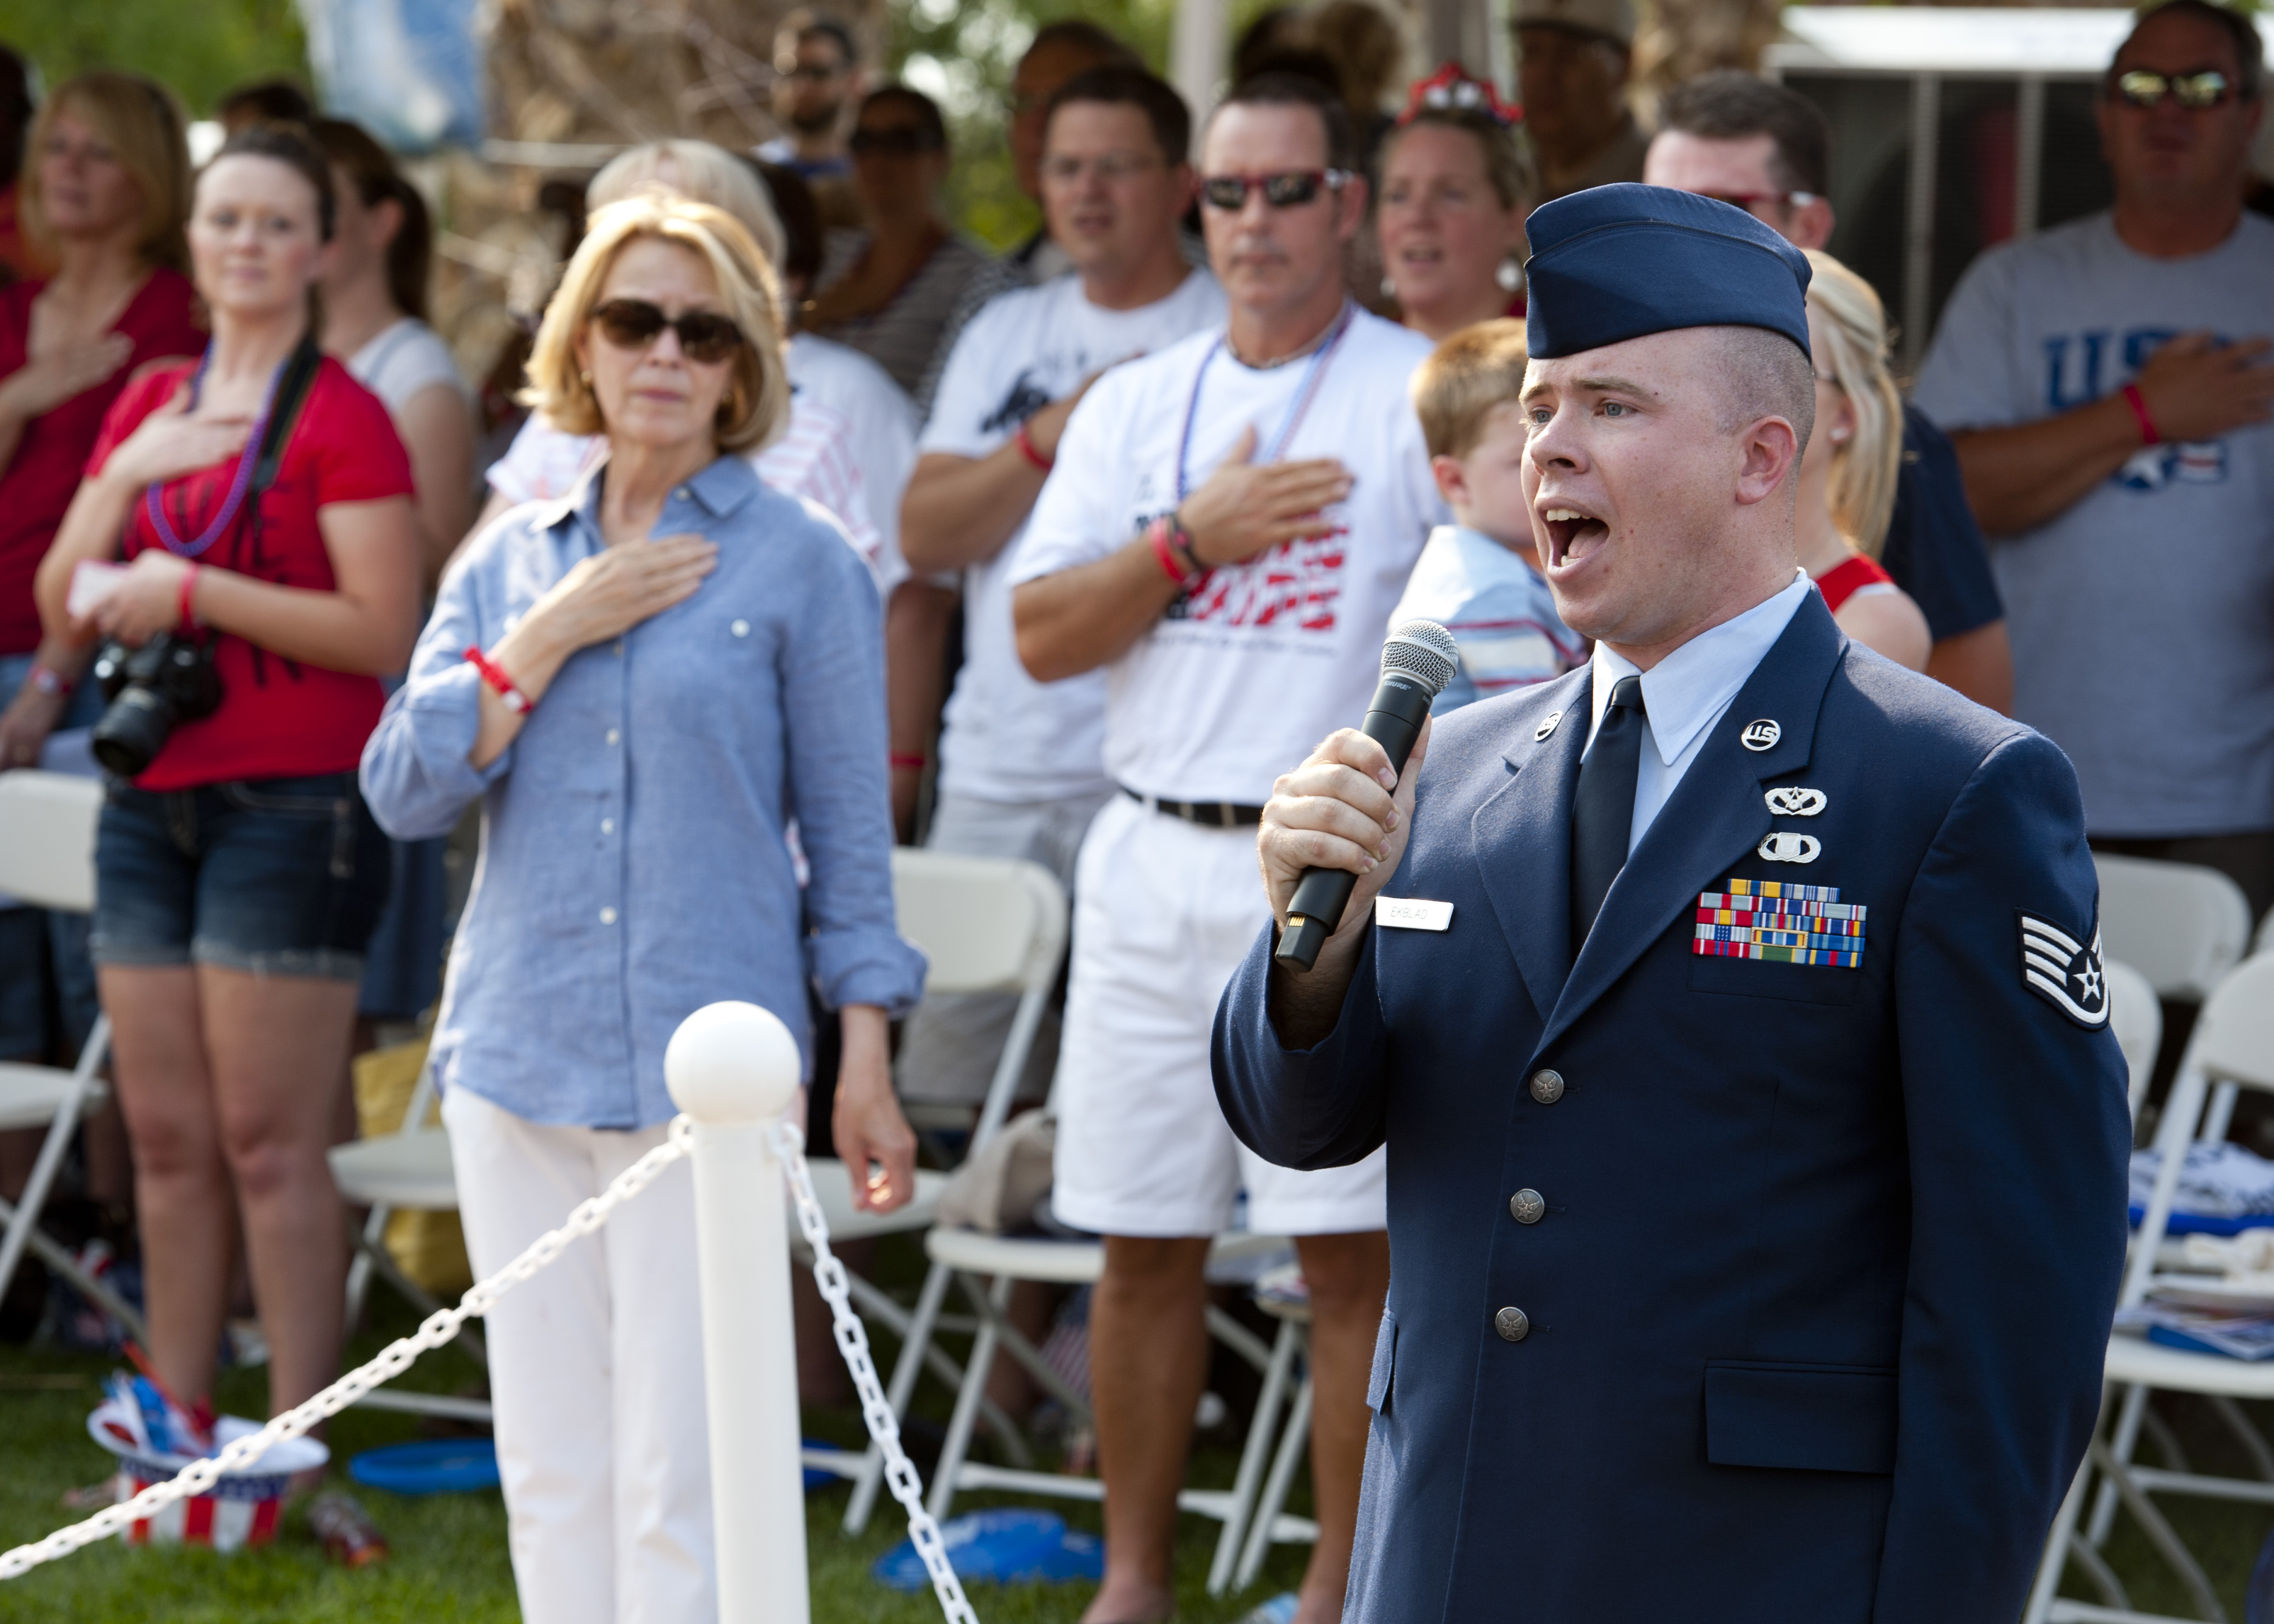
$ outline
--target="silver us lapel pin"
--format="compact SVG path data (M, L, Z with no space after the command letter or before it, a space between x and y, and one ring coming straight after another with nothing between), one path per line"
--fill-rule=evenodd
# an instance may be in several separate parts
M1535 742L1544 741L1553 734L1562 718L1563 711L1558 710L1548 713L1536 726L1533 736Z
M1781 737L1781 725L1773 718L1758 718L1748 724L1740 734L1740 741L1747 749L1756 752L1765 752L1773 748Z

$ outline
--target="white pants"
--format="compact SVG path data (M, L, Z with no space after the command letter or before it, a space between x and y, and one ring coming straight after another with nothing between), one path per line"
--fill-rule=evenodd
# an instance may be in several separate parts
M1247 1228L1260 1234L1305 1236L1379 1230L1386 1227L1386 1154L1380 1149L1353 1166L1302 1173L1269 1164L1237 1141L1215 1097L1209 1056L1211 1028L1223 989L1269 918L1252 829L1211 830L1147 810L1126 795L1116 795L1093 821L1079 861L1072 971L1056 1093L1058 1123L1052 1213L1067 1223L1105 1235L1153 1237L1212 1236L1231 1226L1239 1190L1248 1194Z
M572 1242L556 1261L501 1297L486 1320L498 1456L508 1516L510 1547L523 1624L705 1624L718 1611L691 1171L682 1159L614 1214L598 1233ZM532 1124L460 1087L448 1090L443 1101L469 1256L478 1278L497 1270L660 1141L666 1128L625 1132Z
M1020 1003L1016 994L981 993L929 996L910 1018L903 1034L899 1086L905 1100L976 1106L984 1101ZM953 853L1030 861L1048 868L1071 890L1083 835L1105 797L1095 794L1034 802L1004 803L946 792L938 798L927 842L928 849ZM1047 1007L1014 1098L1040 1101L1047 1093L1058 1048L1059 1018L1057 1009Z

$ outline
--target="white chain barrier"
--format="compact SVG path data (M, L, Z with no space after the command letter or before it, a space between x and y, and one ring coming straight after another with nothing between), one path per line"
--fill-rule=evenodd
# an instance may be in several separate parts
M948 1558L938 1524L923 1506L922 1478L900 1447L898 1421L870 1356L864 1324L852 1309L846 1271L830 1248L825 1218L813 1189L799 1130L785 1121L769 1130L769 1143L787 1174L800 1229L814 1257L812 1274L817 1288L830 1306L835 1340L855 1384L868 1431L883 1455L886 1486L907 1512L909 1537L926 1569L948 1624L980 1624Z
M194 1461L176 1476L38 1541L0 1553L0 1581L14 1579L207 1491L225 1473L249 1466L275 1444L298 1437L407 1371L420 1355L448 1344L469 1319L484 1313L509 1290L556 1260L571 1242L599 1230L614 1210L691 1151L695 1124L683 1114L671 1123L666 1138L499 1271L469 1289L456 1305L434 1312L416 1330L322 1391L208 1457ZM768 1130L769 1144L785 1170L801 1231L814 1256L813 1276L832 1312L834 1337L859 1392L865 1425L885 1462L885 1481L907 1513L909 1536L924 1565L948 1624L980 1624L949 1561L938 1525L923 1507L922 1480L900 1444L899 1426L870 1353L865 1327L852 1308L846 1272L830 1248L826 1220L814 1191L798 1128L783 1122Z

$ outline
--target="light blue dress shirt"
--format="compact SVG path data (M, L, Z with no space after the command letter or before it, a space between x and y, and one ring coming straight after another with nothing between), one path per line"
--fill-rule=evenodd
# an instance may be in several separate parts
M484 801L481 863L454 946L431 1054L440 1079L533 1122L624 1130L656 1125L675 1114L662 1076L665 1045L685 1016L712 1001L742 998L772 1010L796 1034L809 1072L809 981L828 1006L871 1003L899 1015L920 997L925 961L895 930L880 612L866 567L820 509L764 487L741 457L723 456L671 494L651 533L700 535L719 544L718 567L689 598L566 662L509 748L484 770L471 768L481 680L463 652L492 646L577 562L605 549L597 518L605 462L564 499L516 507L471 543L447 575L403 688L392 697L364 754L360 778L377 820L397 839L442 835L476 797ZM811 876L802 892L785 827L794 816Z
M1594 648L1592 679L1590 748L1619 678L1640 675L1645 716L1645 748L1640 753L1629 847L1631 855L1697 756L1706 736L1786 628L1814 585L1804 572L1796 571L1794 583L1753 608L1695 636L1645 673L1599 642Z

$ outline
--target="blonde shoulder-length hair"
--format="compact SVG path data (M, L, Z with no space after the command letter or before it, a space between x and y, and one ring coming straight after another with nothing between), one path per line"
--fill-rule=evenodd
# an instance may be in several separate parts
M790 395L779 319L779 297L775 272L749 232L723 209L659 192L645 192L596 212L541 322L529 364L530 386L521 398L561 432L580 435L606 432L599 405L576 360L576 343L599 303L614 259L629 243L645 237L676 244L702 257L712 271L725 312L741 329L746 341L734 354L731 381L715 417L717 443L722 451L745 453L767 444L787 422Z
M50 255L58 245L42 197L40 156L57 116L66 112L89 127L110 149L140 191L142 214L136 249L145 264L188 272L185 225L191 212L193 179L183 112L170 92L153 79L124 71L97 70L79 74L54 89L33 122L24 150L23 221L26 234Z
M1891 369L1888 330L1881 299L1861 276L1821 250L1806 251L1812 272L1806 299L1820 319L1819 330L1826 341L1814 358L1817 371L1835 380L1853 410L1856 424L1850 440L1834 448L1827 493L1834 523L1864 554L1879 557L1895 505L1903 432L1901 402Z

